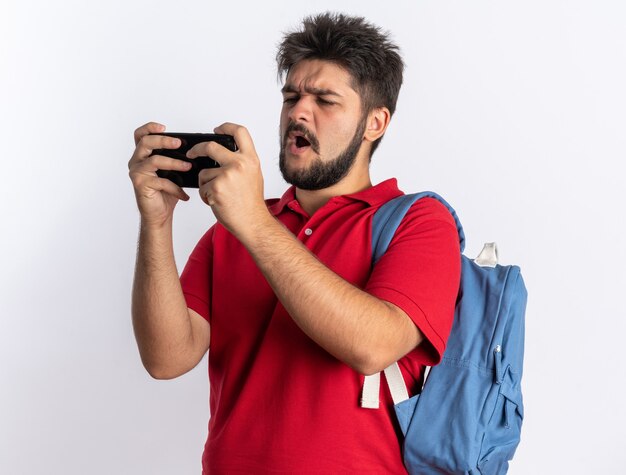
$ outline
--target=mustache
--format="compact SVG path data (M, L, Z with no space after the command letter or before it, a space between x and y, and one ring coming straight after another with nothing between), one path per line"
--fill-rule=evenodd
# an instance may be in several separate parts
M289 121L283 137L283 147L285 147L288 139L288 135L292 132L298 132L302 133L305 139L310 143L311 147L315 153L319 154L319 142L316 136L308 130L308 128L302 124L291 121Z

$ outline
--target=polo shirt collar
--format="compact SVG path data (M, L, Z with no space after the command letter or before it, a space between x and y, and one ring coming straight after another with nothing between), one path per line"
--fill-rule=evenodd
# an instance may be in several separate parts
M342 196L334 199L345 199L362 201L366 203L370 206L378 206L394 198L403 194L403 193L398 187L396 178L391 178L371 187L357 193Z
M286 209L290 209L296 211L300 209L299 203L296 199L295 194L295 188L296 187L292 186L288 188L280 199L276 199L268 200L269 209L273 216L277 216L284 212Z
M396 178L392 178L359 192L352 194L334 197L329 201L361 201L365 203L369 206L378 206L404 193L398 189ZM295 195L295 186L290 186L280 199L270 204L270 211L275 215L279 215L287 208L296 211L301 210L300 206Z

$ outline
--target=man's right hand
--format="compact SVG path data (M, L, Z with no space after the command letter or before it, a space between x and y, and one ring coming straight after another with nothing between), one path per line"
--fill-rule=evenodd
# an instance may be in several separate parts
M179 187L168 179L158 177L156 171L160 169L186 171L191 167L184 161L151 154L155 149L177 149L181 142L174 138L151 134L165 132L165 126L152 122L137 129L134 135L136 147L128 165L142 221L140 230L132 298L132 315L135 334L142 361L150 374L157 379L169 379L180 375L195 367L207 351L210 344L210 325L202 316L188 308L181 287L173 253L171 219L178 200L188 200L189 196Z
M168 170L187 171L192 167L188 162L158 155L150 156L154 149L177 149L180 145L179 139L158 135L149 135L156 133L161 133L165 131L165 126L154 122L150 122L140 127L134 132L135 150L128 164L130 177L134 187L137 203L143 223L149 225L161 226L171 219L173 212L178 200L188 201L189 197L181 188L168 179L158 177L156 170Z

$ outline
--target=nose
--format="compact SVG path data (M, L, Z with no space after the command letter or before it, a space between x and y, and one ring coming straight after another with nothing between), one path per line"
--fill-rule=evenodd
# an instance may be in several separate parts
M302 95L290 108L288 115L289 119L294 122L311 122L312 109L311 96Z

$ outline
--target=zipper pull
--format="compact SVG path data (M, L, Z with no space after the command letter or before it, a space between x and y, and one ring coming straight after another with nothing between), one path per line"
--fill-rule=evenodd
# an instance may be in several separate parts
M502 367L502 350L500 345L496 345L494 350L495 366L495 380L496 384L501 384L503 380Z

